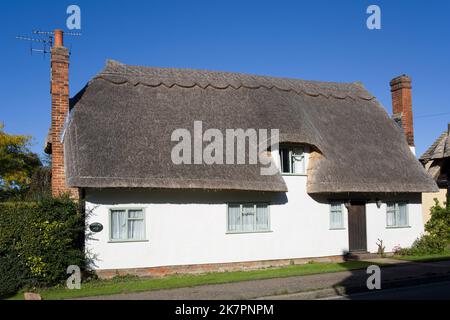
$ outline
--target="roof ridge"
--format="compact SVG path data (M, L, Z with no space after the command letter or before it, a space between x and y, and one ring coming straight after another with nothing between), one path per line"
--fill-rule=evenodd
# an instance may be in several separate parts
M99 74L105 73L105 71L110 67L120 67L128 71L130 67L131 68L135 68L151 70L179 71L184 72L194 72L215 74L228 75L237 75L247 77L251 77L271 79L289 80L310 83L324 84L339 85L350 85L360 87L364 87L363 83L359 81L347 82L330 81L312 80L288 77L265 75L256 74L239 72L235 71L227 71L204 69L187 68L169 67L143 66L126 64L116 60L108 59L104 68ZM140 74L132 71L131 73L125 73L132 76ZM120 72L114 71L110 73L118 73Z
M232 88L237 90L241 88L254 89L264 88L269 90L274 89L312 96L323 96L327 98L332 97L339 99L343 99L350 98L354 99L359 98L370 101L376 98L368 92L360 82L329 82L314 80L308 80L259 75L247 74L237 72L215 71L184 68L169 68L127 65L114 60L108 60L104 69L93 78L96 79L102 79L115 84L123 84L127 82L135 86L140 84L152 87L157 87L163 85L169 88L176 86L184 88L189 88L198 87L204 89L211 87L217 89L227 89Z

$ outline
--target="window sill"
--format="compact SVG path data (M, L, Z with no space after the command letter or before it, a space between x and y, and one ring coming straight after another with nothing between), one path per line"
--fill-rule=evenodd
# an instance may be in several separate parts
M149 242L149 240L109 240L108 243L132 243L145 242Z
M266 233L271 233L274 231L270 230L263 230L259 231L227 231L226 234L249 234Z
M346 230L346 228L344 227L340 227L342 228L329 228L329 230Z
M411 226L387 226L386 229L404 229L411 228Z
M306 178L307 174L303 174L289 173L281 173L282 176L305 176Z

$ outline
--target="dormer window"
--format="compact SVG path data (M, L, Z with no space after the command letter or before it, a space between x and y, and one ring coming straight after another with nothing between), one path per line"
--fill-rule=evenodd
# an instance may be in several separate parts
M281 167L281 172L284 174L306 174L305 161L305 155L303 147L285 147L281 146L279 150Z

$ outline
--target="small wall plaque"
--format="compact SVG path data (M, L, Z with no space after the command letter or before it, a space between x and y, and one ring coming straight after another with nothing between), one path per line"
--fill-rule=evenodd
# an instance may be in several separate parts
M96 222L94 223L93 223L89 225L89 229L93 232L98 233L96 232L101 232L103 229L103 225L100 223Z

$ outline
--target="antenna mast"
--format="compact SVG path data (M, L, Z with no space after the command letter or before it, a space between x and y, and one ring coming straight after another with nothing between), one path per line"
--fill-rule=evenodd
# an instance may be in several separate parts
M29 41L30 43L30 53L33 54L33 52L42 53L45 59L46 54L50 53L50 50L53 45L55 36L55 32L50 31L32 30L32 34L38 37L16 36L16 39L20 40ZM66 36L81 36L81 33L70 32L66 32L60 31ZM42 44L40 48L33 47L34 43ZM71 49L68 53L71 54Z

